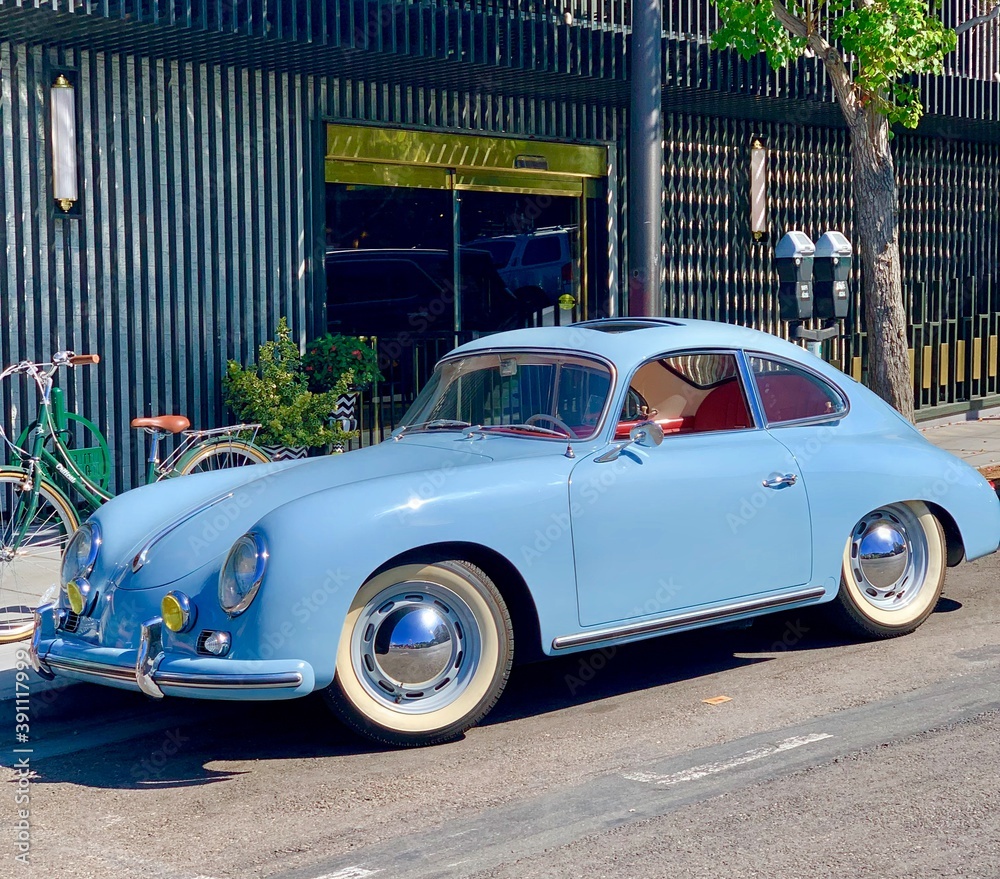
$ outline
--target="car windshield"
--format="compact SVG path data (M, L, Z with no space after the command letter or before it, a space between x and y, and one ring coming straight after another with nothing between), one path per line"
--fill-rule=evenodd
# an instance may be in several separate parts
M464 425L475 425L484 429L531 437L586 439L594 435L606 406L611 386L611 370L599 361L563 353L510 352L472 355L447 360L438 366L400 424L408 433L433 425L435 429L462 429Z

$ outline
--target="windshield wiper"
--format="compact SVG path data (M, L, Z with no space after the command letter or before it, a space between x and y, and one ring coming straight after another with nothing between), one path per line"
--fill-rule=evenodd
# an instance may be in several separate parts
M482 431L497 430L510 430L544 434L567 439L571 438L569 433L561 430L555 430L531 424L524 424L519 423L515 424L483 425L478 428Z
M405 425L392 433L392 438L398 440L404 433L421 430L458 430L473 426L470 423L460 420L442 418L414 424Z

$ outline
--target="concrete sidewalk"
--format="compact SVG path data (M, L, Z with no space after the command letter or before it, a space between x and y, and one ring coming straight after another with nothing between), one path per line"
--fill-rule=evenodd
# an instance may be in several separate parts
M994 410L974 420L936 421L920 426L920 430L929 441L963 459L989 477L1000 477L1000 411ZM16 670L15 666L18 650L28 646L24 644L0 646L0 702L14 698L15 693ZM58 689L69 684L64 678L49 683L42 680L30 671L32 693L50 689Z
M1000 476L1000 413L991 412L987 416L974 420L943 422L932 422L925 426L920 426L921 431L926 438L937 446L950 452L978 469L989 477Z

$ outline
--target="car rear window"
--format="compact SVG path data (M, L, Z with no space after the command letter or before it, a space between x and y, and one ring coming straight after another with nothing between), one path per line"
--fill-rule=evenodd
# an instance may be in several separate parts
M544 237L532 239L526 245L521 261L521 265L533 265L557 262L561 256L559 237L552 235Z
M815 374L786 363L752 355L750 361L766 419L769 425L836 416L846 412L846 400L834 387Z
M500 268L507 266L515 247L514 241L510 240L501 240L485 241L481 240L474 243L472 246L489 252L494 266Z

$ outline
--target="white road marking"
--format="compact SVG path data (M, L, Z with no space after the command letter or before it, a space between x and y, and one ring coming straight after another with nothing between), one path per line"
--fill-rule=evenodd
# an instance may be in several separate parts
M643 772L626 773L623 777L633 781L661 786L667 786L699 779L726 771L773 755L832 737L830 734L818 733L788 738L772 746L752 750L731 760L705 764L686 770L668 775Z
M337 872L323 875L315 879L364 879L367 877L375 875L380 870L369 870L360 866L351 866L337 871Z

